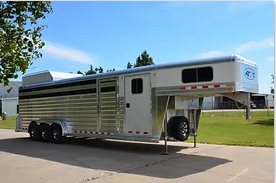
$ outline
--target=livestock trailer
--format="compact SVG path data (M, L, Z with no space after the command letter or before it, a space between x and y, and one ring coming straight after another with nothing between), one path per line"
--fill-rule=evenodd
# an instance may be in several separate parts
M140 67L105 73L68 78L55 80L53 74L48 71L26 75L22 80L22 85L19 89L19 112L16 124L16 132L28 132L31 139L44 141L61 142L68 136L77 137L84 137L152 142L157 142L165 136L180 141L185 141L190 136L195 136L199 123L200 113L204 97L217 96L224 96L234 99L236 103L241 103L246 105L250 103L250 94L259 92L258 81L257 64L237 55L192 60Z

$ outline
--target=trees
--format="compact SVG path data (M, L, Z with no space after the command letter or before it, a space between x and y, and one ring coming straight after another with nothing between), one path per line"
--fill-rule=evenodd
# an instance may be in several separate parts
M153 61L152 57L150 57L148 53L146 52L148 51L143 51L142 54L137 57L135 64L131 64L129 61L127 64L127 69L134 67L138 67L150 65L154 65L155 63Z
M53 7L49 1L1 1L0 4L0 83L4 83L4 85L8 85L10 79L15 79L18 77L17 72L21 72L24 74L33 60L42 57L42 54L38 51L46 44L41 40L42 34L42 30L47 26L43 25L38 25L38 20L46 18L46 14L48 14L52 12Z
M127 66L127 70L128 69L135 67L138 67L150 65L154 65L154 63L152 57L150 57L148 53L146 52L148 51L143 51L145 52L141 52L143 53L137 57L135 64L133 64L129 62L128 61L126 68ZM93 67L94 66L90 65L90 69L87 72L83 73L79 70L78 72L77 70L77 74L88 75L100 73L103 73L103 69L104 68L100 67L93 69ZM111 69L105 71L107 72L110 72L115 71L115 68Z
M127 64L127 69L129 69L133 67L134 65L129 62Z
M103 68L101 67L97 68L95 68L95 71L99 73L103 73Z
M111 69L110 69L105 72L111 72L115 71L115 68Z
M134 67L138 67L150 65L154 65L154 63L152 57L150 57L148 53L146 52L148 51L144 51L141 55L137 57L136 62L134 66Z
M87 75L96 74L98 70L97 68L94 70L92 65L90 65L90 69L86 72L85 71L85 75ZM96 71L96 69L97 69L97 70Z
M104 69L101 67L96 67L94 70L93 65L90 65L90 69L84 73L79 70L78 69L77 74L88 75L94 74L103 73ZM115 68L111 69L110 69L105 72L110 72L115 71Z
M78 69L77 74L86 75L84 73L79 70ZM70 73L72 73L71 71Z

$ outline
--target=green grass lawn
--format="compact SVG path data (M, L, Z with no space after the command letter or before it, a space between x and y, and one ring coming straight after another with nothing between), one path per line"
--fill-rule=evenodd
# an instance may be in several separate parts
M218 144L232 145L251 146L274 147L274 111L269 111L269 117L267 112L263 112L252 111L252 120L246 120L244 116L244 112L224 112L223 115L221 111L219 112L204 112L200 119L200 123L199 124L197 142L201 143ZM8 117L7 120L0 120L0 129L15 129L15 125L16 117ZM193 138L191 136L187 142L193 142Z
M6 117L8 118L5 120L0 120L0 129L15 129L16 119L16 117L14 116L10 117Z
M267 112L252 111L252 117L250 120L246 120L244 116L244 112L224 112L223 115L221 111L219 112L205 112L201 118L199 124L197 142L201 143L233 145L248 146L274 147L274 111L269 111L269 117ZM189 138L188 142L193 142L193 138Z

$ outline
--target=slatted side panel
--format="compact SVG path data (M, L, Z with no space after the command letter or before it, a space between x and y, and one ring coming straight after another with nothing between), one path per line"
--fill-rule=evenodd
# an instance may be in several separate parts
M119 122L120 126L119 130L122 134L124 131L124 124L125 126L124 117L124 99L125 98L121 97L119 99Z
M56 89L51 89L36 91L20 92L19 108L19 112L22 120L22 124L21 128L28 128L29 123L36 120L43 119L59 119L68 121L73 130L97 130L98 125L97 102L98 104L96 89L96 82L95 84L91 84L72 87L64 87Z
M101 126L100 131L113 132L117 132L117 80L115 79L109 80L111 79L107 80L102 80L99 82L100 90L99 96L100 100L100 122Z

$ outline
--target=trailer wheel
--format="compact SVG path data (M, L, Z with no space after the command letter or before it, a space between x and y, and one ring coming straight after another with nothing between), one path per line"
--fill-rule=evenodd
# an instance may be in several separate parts
M168 123L168 133L170 133L170 136L175 138L176 140L183 141L187 140L189 136L190 132L190 128L189 121L186 117L182 116L177 116L170 118L170 119Z
M61 143L65 141L65 137L63 136L62 135L62 129L60 125L58 124L53 124L51 128L52 128L52 137L53 137L52 139L54 143Z
M37 141L41 139L41 131L38 125L34 122L32 122L29 127L29 130L28 130L30 137L31 140Z
M176 128L174 123L176 123L178 116L174 116L170 118L167 124L167 130L168 136L173 137L175 136L173 134L177 133L175 132L176 130L175 131Z
M40 124L41 133L41 137L42 141L47 142L53 141L52 140L52 131L51 127L47 124Z

